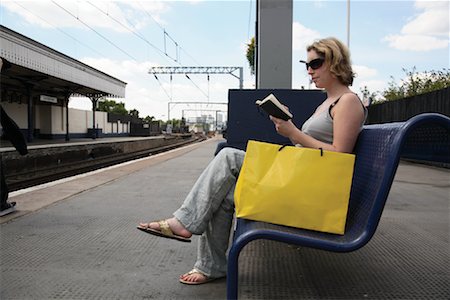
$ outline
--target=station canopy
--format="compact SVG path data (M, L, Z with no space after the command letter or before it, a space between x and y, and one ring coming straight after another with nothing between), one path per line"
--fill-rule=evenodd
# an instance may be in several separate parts
M31 89L33 94L41 94L55 97L82 96L99 98L103 96L110 97L124 98L126 83L105 73L100 71L40 43L0 25L0 56L11 63L11 67L1 74L1 83L2 93L6 90L9 94L14 93L23 94L24 90Z

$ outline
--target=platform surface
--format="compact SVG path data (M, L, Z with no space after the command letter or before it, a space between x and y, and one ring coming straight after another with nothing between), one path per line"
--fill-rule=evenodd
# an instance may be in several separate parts
M9 201L17 201L18 212L0 218L0 273L0 299L225 299L227 282L223 279L202 286L189 286L178 283L178 276L191 269L196 257L197 237L190 244L154 237L135 229L138 222L169 217L179 206L201 172L212 158L218 139L210 140L118 166L49 184L12 193ZM397 173L379 228L367 246L353 253L339 254L291 246L275 242L261 241L251 242L240 255L240 299L449 299L449 222L450 170L402 162Z
M165 135L155 135L157 136L137 137L139 136L133 137L128 136L120 137L103 137L94 139L92 138L73 138L66 142L64 139L35 139L31 142L27 142L28 149L41 149L59 147L67 147L77 145L95 144L99 144L119 142L127 142L147 140L158 139L163 139ZM0 152L13 151L17 151L9 140L0 140Z

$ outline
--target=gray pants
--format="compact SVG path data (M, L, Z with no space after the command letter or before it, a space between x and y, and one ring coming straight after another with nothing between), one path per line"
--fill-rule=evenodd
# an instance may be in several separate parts
M226 253L229 243L230 231L232 223L234 211L234 191L236 183L243 161L245 153L244 151L232 148L223 148L210 163L200 176L180 208L174 213L174 217L180 221L185 227L188 230L194 234L201 235L198 248L197 260L194 267L209 277L215 278L226 276L227 262Z

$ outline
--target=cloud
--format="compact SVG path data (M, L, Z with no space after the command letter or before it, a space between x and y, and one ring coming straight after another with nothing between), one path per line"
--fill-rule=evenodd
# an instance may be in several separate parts
M383 91L386 87L386 81L379 79L379 74L378 70L367 66L361 65L352 65L353 70L356 74L352 90L357 93L360 93L360 91L367 87L367 88L371 93L375 92L379 92ZM364 95L360 94L361 98Z
M361 65L352 65L353 70L356 74L355 80L353 84L353 91L358 92L366 87L370 92L374 92L383 90L387 83L383 80L375 79L378 75L378 71L376 69Z
M314 6L314 7L318 8L322 8L326 6L325 4L325 0L316 0L313 2Z
M355 80L354 86L356 87L355 91L358 92L367 87L367 88L371 93L383 91L386 87L386 82L383 80L378 80L374 79L376 80L367 80L357 81Z
M409 34L407 35L390 35L386 36L383 40L389 42L389 45L394 48L399 50L414 51L428 51L447 48L449 45L449 39L440 39L436 37L427 35L417 35Z
M371 77L376 76L378 72L376 69L370 68L366 66L357 65L353 65L352 67L354 72L356 73L356 75L359 79L363 79Z
M112 2L100 1L16 1L2 1L2 7L24 18L27 23L45 28L57 27L58 28L78 28L87 29L83 22L94 28L103 28L120 32L127 32L141 28L154 21L161 23L160 14L170 9L165 1L145 1L141 2L133 1L116 1Z
M448 2L442 2L436 1L428 2L424 1L416 2L416 8L426 10L415 18L404 26L402 29L402 34L419 34L440 36L447 37L449 36L449 6Z
M319 39L321 36L319 32L312 29L310 29L301 24L297 22L293 22L293 49L294 51L298 50L302 51L306 51L306 47L317 39Z
M187 1L187 2L193 5L196 5L200 3L200 2L204 2L206 0L191 0Z
M388 42L389 46L395 49L407 51L428 51L447 48L449 45L449 39L450 35L449 30L449 2L445 1L415 1L415 9L422 11L401 28L400 34L392 34L383 38L381 41Z
M157 22L160 26L167 25L167 22L160 16L164 13L167 13L170 9L167 1L138 1L122 0L121 2L142 13L141 17L134 21L139 21L145 24L149 18L153 20L153 22ZM129 13L134 14L134 11Z

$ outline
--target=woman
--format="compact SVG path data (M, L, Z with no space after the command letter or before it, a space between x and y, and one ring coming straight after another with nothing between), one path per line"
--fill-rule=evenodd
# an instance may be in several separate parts
M182 241L189 241L192 234L200 235L197 260L192 271L180 276L180 282L187 284L201 284L225 276L227 264L226 253L228 247L230 231L234 210L233 194L238 175L245 155L244 151L231 148L224 148L211 162L201 175L186 198L182 205L173 215L174 217L163 221L147 223L140 223L139 229L152 234L176 239ZM307 61L300 61L306 64L308 73L317 87L325 89L327 93L327 98L304 124L300 130L292 122L270 117L273 122L278 133L290 139L294 145L312 148L322 148L326 150L351 153L366 118L366 111L359 98L349 88L353 81L354 74L351 67L349 52L345 45L335 38L327 38L315 42L307 48Z

